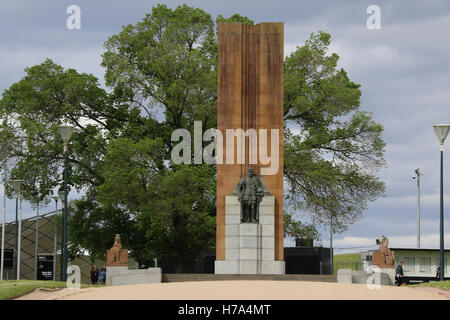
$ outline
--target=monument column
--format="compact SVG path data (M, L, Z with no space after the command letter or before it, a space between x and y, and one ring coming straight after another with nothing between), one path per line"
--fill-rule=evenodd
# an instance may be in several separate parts
M276 261L284 261L284 252L283 240L284 236L283 223L283 72L283 65L284 23L262 23L252 26L245 25L241 23L223 23L218 26L219 47L218 52L218 130L224 135L223 164L217 164L216 260L226 260L226 242L227 237L225 215L225 198L230 195L233 189L243 176L247 175L248 168L253 167L256 175L260 178L274 199L273 254ZM245 132L249 129L255 129L258 135L260 129L267 129L267 145L261 145L258 137L258 152L260 147L266 148L268 156L277 157L269 163L263 163L258 155L256 163L249 160L249 138L245 137L245 157L243 163L238 162L237 138L234 138L234 159L232 163L227 162L227 155L230 151L231 145L227 146L226 129L241 129ZM278 150L271 150L272 129L278 129ZM271 174L264 174L262 168L275 168L274 162L278 163L276 170Z

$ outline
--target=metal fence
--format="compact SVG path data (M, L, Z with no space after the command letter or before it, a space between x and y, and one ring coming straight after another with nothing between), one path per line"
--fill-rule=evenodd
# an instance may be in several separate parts
M349 260L340 260L336 261L333 261L333 273L336 274L339 269L349 269L357 271L361 271L362 270L361 265L361 261Z
M36 279L36 235L38 240L37 255L47 255L56 256L56 272L55 279L59 281L61 276L61 265L60 261L61 245L61 225L60 210L41 214L38 217L34 216L26 219L22 219L20 273L20 279L32 280ZM80 256L71 261L71 263L80 267L81 271L81 279L82 283L90 283L90 268L92 261L86 256ZM15 240L16 228L15 221L5 224L5 249L15 253ZM7 280L15 279L16 277L11 266L5 259L5 266L2 279Z

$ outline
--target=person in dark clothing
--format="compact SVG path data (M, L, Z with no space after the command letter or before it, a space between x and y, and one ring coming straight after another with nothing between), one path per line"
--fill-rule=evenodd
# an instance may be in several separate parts
M403 261L400 261L399 264L396 269L395 283L397 286L401 286L401 285L405 284L403 277Z
M440 265L438 265L436 271L436 280L439 281L440 281Z
M99 274L99 280L101 285L105 285L106 277L106 268L107 267L103 266L100 271Z
M97 284L98 280L99 272L97 267L95 266L97 265L93 265L91 268L90 274L91 278L91 283L93 284Z

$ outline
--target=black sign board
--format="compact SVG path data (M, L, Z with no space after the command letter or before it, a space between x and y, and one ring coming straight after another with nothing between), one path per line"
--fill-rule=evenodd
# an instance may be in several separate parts
M53 264L54 256L52 255L38 255L38 267L37 280L53 280Z
M13 269L13 249L6 249L5 247L4 252L4 269Z

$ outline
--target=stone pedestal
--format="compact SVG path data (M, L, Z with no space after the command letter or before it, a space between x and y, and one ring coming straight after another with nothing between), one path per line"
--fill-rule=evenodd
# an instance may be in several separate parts
M273 196L265 196L260 204L259 211L259 223L241 223L240 203L236 196L225 196L225 260L215 260L215 274L285 274L285 265L284 261L275 261L275 223L274 219L275 205L275 201Z
M161 268L155 268L141 269L129 270L127 266L107 266L106 273L106 286L134 285L138 284L157 283L162 283L162 272Z
M124 275L128 273L128 266L107 266L106 269L106 283L105 281L106 286L111 286L112 284L112 279L117 276L120 275Z
M391 284L391 285L395 285L396 268L380 268L380 272L385 274L389 277Z
M352 274L352 270L350 269L339 269L337 272L337 283L353 283Z

